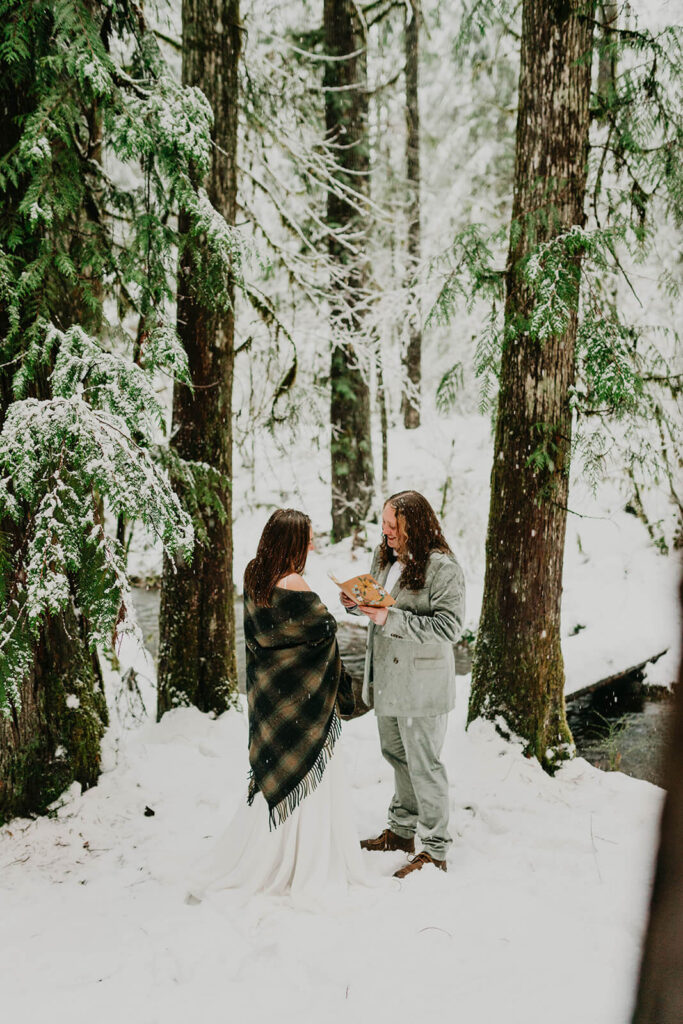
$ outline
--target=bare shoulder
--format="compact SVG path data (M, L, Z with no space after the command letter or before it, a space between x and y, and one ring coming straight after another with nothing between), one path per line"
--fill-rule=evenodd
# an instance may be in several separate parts
M302 576L296 573L293 573L285 578L286 582L286 589L293 591L310 591L311 589Z

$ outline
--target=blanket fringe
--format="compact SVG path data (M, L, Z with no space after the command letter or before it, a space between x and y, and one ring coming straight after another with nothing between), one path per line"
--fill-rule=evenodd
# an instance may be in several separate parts
M288 795L278 803L269 809L269 827L271 831L286 820L305 798L313 792L321 781L328 763L332 756L337 740L341 737L342 723L336 709L332 716L325 741L312 767ZM252 802L256 792L250 792L248 803Z

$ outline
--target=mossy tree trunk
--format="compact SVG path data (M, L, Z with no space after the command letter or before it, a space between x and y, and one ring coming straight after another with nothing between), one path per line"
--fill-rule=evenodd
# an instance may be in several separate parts
M179 383L174 389L171 445L183 459L205 462L221 473L220 497L227 515L222 521L217 515L207 518L205 543L197 543L191 563L165 561L161 596L158 715L176 706L194 705L205 711L222 712L232 704L237 688L233 578L232 501L230 487L232 476L232 402L234 355L234 312L210 313L198 300L193 292L191 267L181 262L178 279L178 329L187 353L194 391ZM215 146L207 186L208 197L230 225L235 223L237 194L238 72L241 44L239 0L182 0L183 39L182 84L199 87L213 106ZM230 281L230 295L234 299L234 282Z
M406 174L408 186L407 275L409 306L407 325L408 337L403 359L406 385L402 398L402 410L404 425L408 430L420 426L420 409L422 337L416 291L416 279L421 253L420 192L420 131L419 108L419 37L421 13L419 0L410 0L405 9L406 13L404 42L405 48L405 105L406 127Z
M369 383L359 361L355 340L362 332L368 275L363 250L366 235L363 212L339 190L329 190L327 201L327 221L331 231L328 246L333 268L331 316L332 349L330 375L331 474L333 538L338 540L350 535L367 515L375 492L371 439ZM335 149L338 182L359 194L361 205L369 190L368 106L366 37L358 6L353 0L324 0L324 33L326 54L336 59L326 62L324 78L325 94L326 139Z
M72 605L60 615L49 619L41 634L32 670L21 686L21 709L11 708L10 719L0 718L0 823L15 816L42 812L75 780L85 789L95 784L100 774L100 744L107 721L107 710L97 656L90 653L86 643L84 625Z
M528 751L550 766L571 741L564 710L564 671L560 638L560 614L571 438L570 389L574 381L577 316L572 314L564 332L540 342L529 335L529 319L535 300L521 273L525 256L540 243L584 222L592 41L590 7L581 0L556 0L543 4L524 0L512 226L506 276L505 339L502 357L487 542L483 604L474 661L469 718L503 716L509 727L526 741ZM578 265L569 270L579 277Z

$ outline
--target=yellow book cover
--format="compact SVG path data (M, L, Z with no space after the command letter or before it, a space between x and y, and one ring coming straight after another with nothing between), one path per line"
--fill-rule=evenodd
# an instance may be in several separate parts
M389 607L395 604L395 601L382 585L369 574L360 575L343 582L338 581L334 575L330 573L330 578L355 604L376 607Z

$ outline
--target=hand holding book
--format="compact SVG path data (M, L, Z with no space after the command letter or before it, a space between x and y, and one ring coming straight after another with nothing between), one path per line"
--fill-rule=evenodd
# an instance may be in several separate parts
M385 624L388 614L388 606L374 606L362 605L358 606L358 610L365 615L376 625L381 627Z

